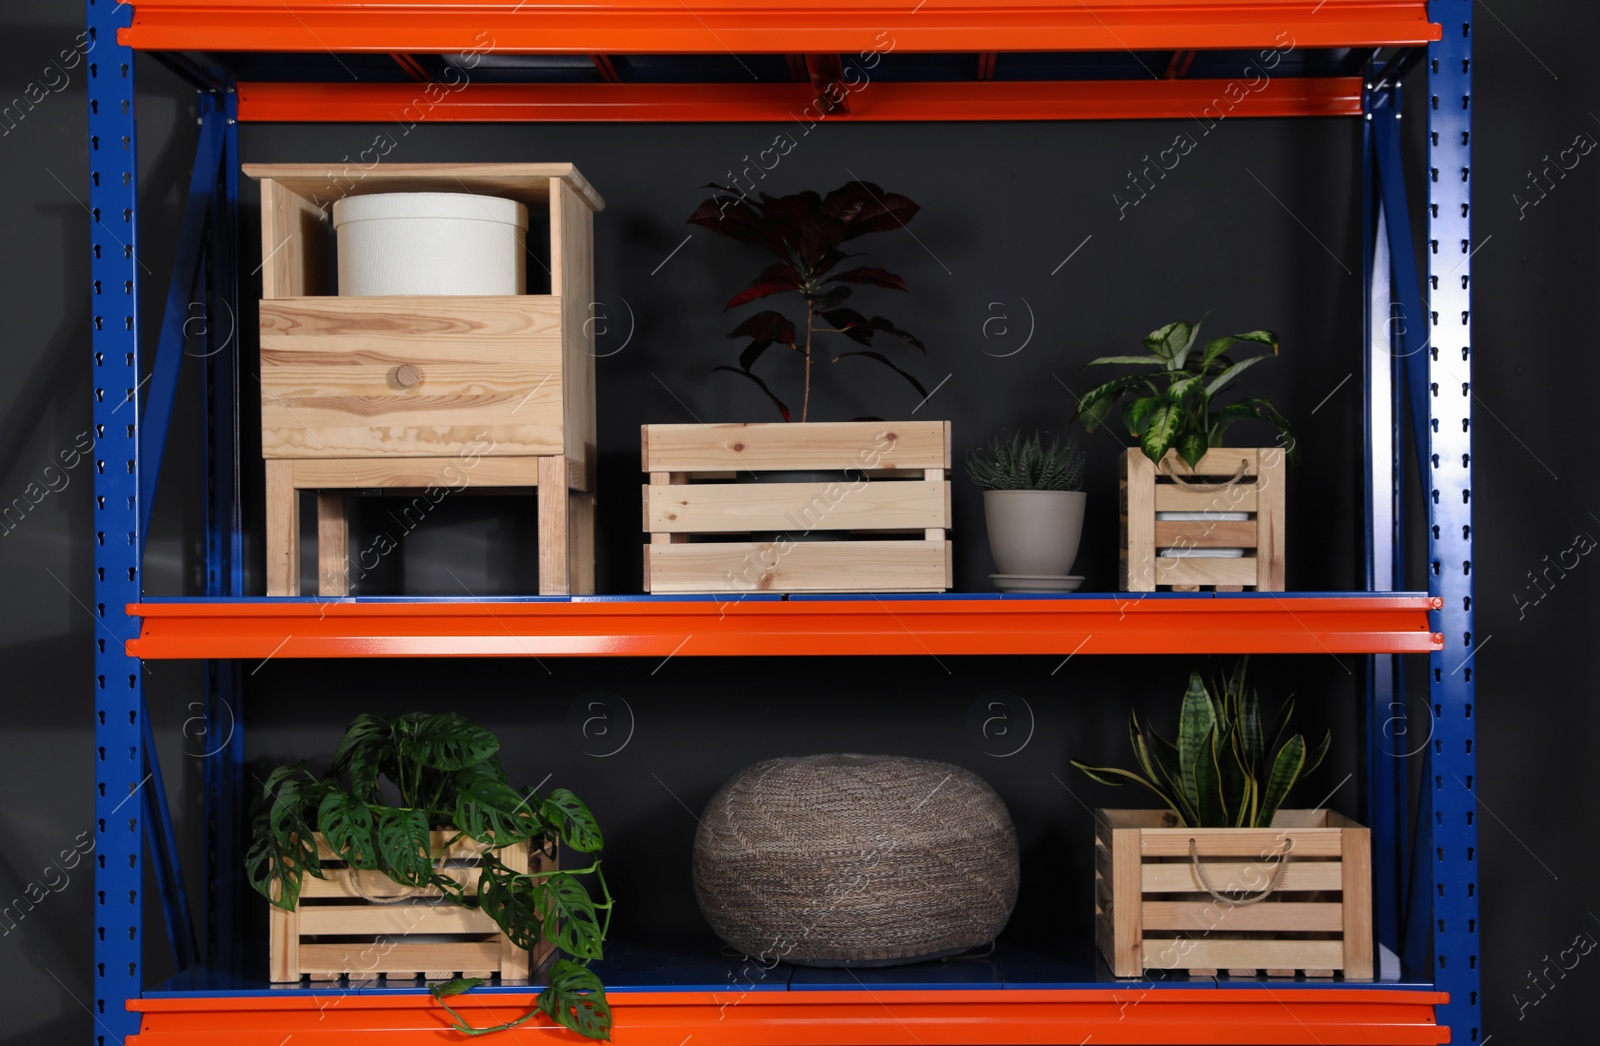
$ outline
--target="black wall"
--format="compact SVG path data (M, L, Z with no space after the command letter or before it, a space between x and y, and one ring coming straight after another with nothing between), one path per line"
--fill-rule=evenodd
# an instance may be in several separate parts
M929 353L911 364L929 388L951 376L915 416L952 419L957 453L1014 426L1065 428L1087 358L1134 349L1145 330L1213 309L1207 330L1276 329L1284 355L1251 375L1296 423L1305 457L1290 482L1290 588L1358 588L1359 378L1361 333L1359 129L1354 121L1235 120L1204 133L1194 122L909 125L511 126L245 126L241 145L247 161L354 161L383 133L395 137L384 162L554 160L575 162L608 200L596 223L602 592L639 590L638 424L770 418L756 391L709 368L736 355L720 305L763 264L758 253L683 224L704 191L784 132L798 141L761 185L775 194L869 179L923 204L909 232L862 241L872 260L906 276L911 293L863 292L863 302L921 336ZM251 675L245 698L252 765L328 752L355 712L457 707L500 730L514 777L566 784L588 797L607 827L618 934L698 930L687 870L693 816L726 775L763 756L835 749L911 753L965 764L991 780L1010 805L1024 844L1023 895L1014 927L1037 940L1087 933L1089 805L1131 799L1068 774L1067 757L1122 760L1126 709L1174 697L1192 659L694 660L268 663ZM1582 813L1600 774L1581 748L1595 717L1585 702L1590 603L1600 580L1584 563L1536 591L1525 577L1600 525L1600 500L1583 495L1594 363L1587 315L1600 162L1588 158L1529 205L1528 171L1584 133L1600 137L1600 80L1579 52L1575 2L1478 15L1475 146L1475 438L1479 667L1484 1032L1508 1043L1543 1041L1580 1028L1587 965L1533 998L1526 972L1595 926ZM92 820L90 465L86 464L0 540L7 715L0 723L0 900L18 896ZM22 493L89 424L85 95L78 77L0 138L5 383L0 383L0 503ZM0 940L0 1026L22 1042L90 1035L92 891L83 868ZM365 590L452 594L530 591L533 579L531 500L460 498L445 501ZM146 328L158 323L193 139L192 97L171 75L142 62L139 100ZM1357 814L1360 743L1354 707L1358 658L1260 658L1260 678L1268 693L1297 692L1305 727L1335 729L1337 756L1306 788ZM145 575L152 594L193 592L197 558L198 434L192 411L174 431ZM154 721L194 877L201 740L194 667L166 662L148 671ZM0 97L18 95L79 32L76 3L8 4ZM1090 518L1078 567L1095 590L1115 583L1114 432L1088 435ZM906 416L921 398L895 378L844 364L825 377L817 417ZM983 591L989 564L977 492L956 477L957 589ZM1005 758L974 729L973 711L998 698L1034 730L1022 751ZM1137 206L1126 207L1128 172L1184 133L1196 144ZM574 716L599 698L633 731L621 752L582 739ZM171 965L153 909L145 959L152 978ZM244 257L258 257L253 194L246 201ZM248 535L253 591L261 591L259 523ZM260 520L259 464L248 475L247 518ZM362 527L383 526L380 503L364 507Z

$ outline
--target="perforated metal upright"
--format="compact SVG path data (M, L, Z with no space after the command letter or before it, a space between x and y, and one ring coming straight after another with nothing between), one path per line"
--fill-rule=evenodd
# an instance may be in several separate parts
M97 1046L122 1046L122 1037L138 1031L138 1019L123 1004L141 992L143 956L142 884L143 804L137 794L144 782L142 674L139 661L125 653L124 641L137 635L136 623L122 611L127 602L140 597L141 541L138 393L141 372L138 339L137 176L133 52L117 43L117 29L131 23L131 8L114 0L87 0L89 127L91 238L91 279L94 454L95 613L98 624L95 655L95 961L93 999Z

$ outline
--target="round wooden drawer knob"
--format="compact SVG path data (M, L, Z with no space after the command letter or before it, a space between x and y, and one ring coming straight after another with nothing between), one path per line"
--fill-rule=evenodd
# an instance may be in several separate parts
M418 368L409 363L396 366L391 375L394 384L400 388L405 389L414 388L421 381L421 374Z

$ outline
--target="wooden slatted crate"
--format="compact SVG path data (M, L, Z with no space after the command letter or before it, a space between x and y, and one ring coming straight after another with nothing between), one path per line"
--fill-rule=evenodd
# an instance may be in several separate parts
M605 204L572 164L511 164L387 164L368 171L309 164L246 165L243 172L261 182L263 252L260 318L263 453L266 473L267 595L300 594L299 496L308 490L317 494L318 594L349 595L352 583L346 491L376 489L413 498L396 518L409 529L446 496L462 490L538 493L539 588L542 595L593 592L595 447L592 243L593 214ZM548 214L549 244L536 243L531 224L527 249L537 258L549 257L550 293L503 296L335 296L326 270L330 244L329 205L342 197L378 192L478 193L521 201L533 216Z
M446 978L457 975L524 980L554 951L546 940L532 954L512 943L487 914L448 902L438 888L418 890L396 884L378 872L352 870L340 863L319 832L315 837L326 879L305 876L296 910L288 911L274 904L270 908L270 979L275 982L353 978ZM476 894L481 846L462 838L445 854L444 844L455 832L433 831L429 851L444 856L435 865ZM527 841L494 851L502 862L519 871L555 869L554 848L533 850Z
M1131 448L1124 453L1120 480L1121 538L1120 586L1126 591L1154 591L1159 588L1194 592L1207 585L1218 591L1285 591L1285 453L1279 448L1212 448L1193 471L1170 449L1158 468L1141 449ZM1221 548L1241 548L1245 554L1234 559L1162 554ZM1157 520L1157 512L1201 513L1206 518L1187 520ZM1246 521L1223 519L1223 514L1248 513Z
M1117 977L1139 977L1147 970L1186 971L1193 976L1269 974L1331 977L1337 970L1348 980L1373 977L1370 831L1330 810L1280 810L1269 829L1195 829L1172 827L1176 820L1166 811L1096 810L1096 941L1100 952Z
M950 426L948 422L849 422L793 424L645 425L642 430L643 468L650 480L643 488L643 529L651 538L645 549L644 586L649 593L936 592L951 587L950 510ZM837 478L771 482L799 469L837 472ZM804 540L813 530L841 533L845 540ZM751 539L765 532L778 533L773 539Z

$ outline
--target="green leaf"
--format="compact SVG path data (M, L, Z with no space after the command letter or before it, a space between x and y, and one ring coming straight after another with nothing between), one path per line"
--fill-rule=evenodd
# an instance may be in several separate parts
M460 994L486 983L485 978L471 977L469 978L455 978L434 983L429 986L429 990L436 1000Z
M538 996L538 1007L555 1021L588 1038L609 1042L613 1025L611 1012L603 985L595 974L583 966L564 959L559 959L552 965L550 983Z
M1192 432L1187 432L1179 436L1175 448L1180 458L1188 464L1191 470L1195 469L1204 457L1208 449L1208 441L1205 435Z
M1275 814L1289 791L1300 775L1306 761L1306 747L1302 735L1294 735L1277 753L1270 778L1266 786L1255 827L1269 827Z
M492 732L467 720L456 713L445 713L420 719L399 741L399 752L404 759L437 770L453 772L485 762L499 750L499 742Z
M1180 409L1172 404L1163 404L1151 412L1139 437L1141 447L1147 457L1158 465L1171 445L1177 430L1181 415Z
M1170 356L1174 369L1182 369L1198 335L1201 321L1192 322L1176 324L1168 337L1168 343L1172 350Z
M455 826L476 842L499 846L545 835L546 825L540 818L531 796L522 795L506 783L503 771L497 766L482 765L468 767L456 772L451 779L456 793Z
M376 821L366 803L350 793L332 789L323 799L318 810L318 830L324 835L329 846L352 867L372 871L381 867L379 847L376 834Z
M1266 776L1265 756L1259 699L1254 688L1240 685L1240 724L1247 773L1258 782Z
M1245 359L1231 365L1207 385L1205 390L1208 397L1214 396L1242 372L1257 363L1271 357L1263 355Z
M382 871L397 883L417 887L433 885L434 875L430 850L430 834L426 814L420 810L406 810L391 808L380 808L374 811L376 818L376 837Z
M1322 763L1329 749L1331 742L1331 731L1326 733L1318 746L1308 754L1306 762L1300 776L1304 778L1316 770Z
M545 936L570 955L581 958L596 959L601 958L604 932L597 910L584 885L574 876L565 872L556 872L534 887L533 900L543 920Z
M602 848L604 844L602 833L592 813L584 802L568 789L558 787L542 805L539 811L546 822L556 827L562 842L573 849L582 852L593 852Z
M1209 747L1209 736L1216 726L1216 720L1211 699L1203 680L1198 672L1191 672L1190 681L1182 702L1177 746L1179 755L1179 764L1188 774L1183 781L1183 793L1192 807L1204 817L1205 812L1200 803L1198 783L1192 775L1195 767L1199 764L1202 752Z
M1154 397L1142 397L1131 401L1125 405L1123 413L1123 422L1130 435L1137 437L1143 429L1151 413L1161 404L1160 400Z
M1165 397L1168 402L1179 403L1187 395L1204 379L1204 375L1193 375L1174 381L1167 389Z
M246 874L253 887L282 908L293 910L296 906L303 876L306 872L324 879L310 822L327 787L312 775L303 764L277 768L267 779L253 819L251 844L246 855Z
M1189 824L1189 819L1171 794L1139 775L1119 768L1103 767L1091 767L1077 760L1069 760L1070 764L1097 782L1105 785L1119 786L1128 781L1141 785L1153 793L1167 805L1184 824Z
M1160 355L1153 354L1149 356L1127 356L1119 355L1099 357L1088 362L1084 367L1091 366L1112 364L1125 365L1168 367L1168 361Z
M1216 738L1214 757L1219 771L1221 799L1226 812L1226 823L1222 826L1230 826L1237 822L1238 812L1246 802L1248 789L1247 782L1248 776L1241 762L1237 741L1239 729L1237 718L1224 714L1219 720L1220 732Z
M1136 376L1123 376L1096 387L1077 398L1077 406L1073 421L1082 421L1087 431L1091 432L1100 424L1109 413L1111 408L1124 392L1139 385L1143 379Z
M379 777L394 765L394 746L389 722L381 717L363 713L351 722L335 753L334 770L335 774L348 774L352 793L360 799L369 802L380 802L382 798L379 785Z
M1141 729L1136 712L1130 715L1130 736L1136 755L1148 778L1147 786L1158 793L1166 804L1178 817L1180 824L1191 825L1196 824L1197 816L1181 794L1180 777L1175 758L1162 748L1162 744L1158 737L1156 745L1151 744Z
M1217 735L1214 727L1206 733L1196 757L1192 770L1197 799L1196 805L1201 819L1196 827L1226 827L1230 824L1222 792L1222 782L1216 747Z

